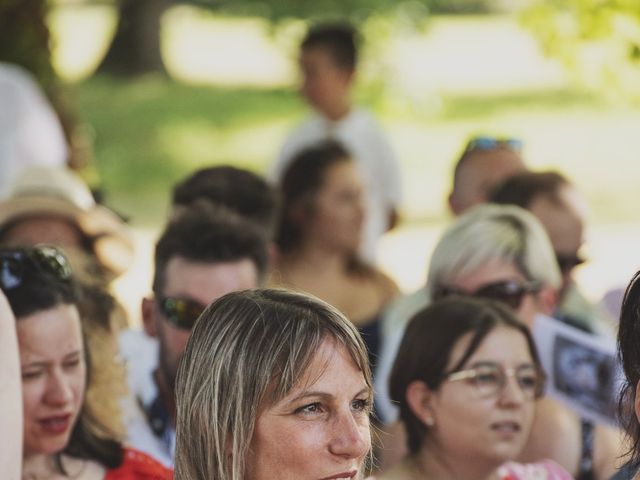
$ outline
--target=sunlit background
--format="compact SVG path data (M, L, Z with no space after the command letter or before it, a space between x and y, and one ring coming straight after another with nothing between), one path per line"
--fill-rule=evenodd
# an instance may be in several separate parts
M623 1L601 19L589 17L592 0L574 0L563 9L546 2L499 6L484 14L433 15L420 2L399 3L397 8L359 15L365 46L356 92L358 101L373 110L385 129L402 163L405 192L402 226L384 237L379 250L380 263L407 293L423 285L430 251L449 218L445 203L453 163L469 135L486 133L523 139L526 160L533 169L555 168L568 176L588 198L591 214L585 251L590 261L576 273L587 296L596 301L611 287L623 286L640 266L640 16L640 8ZM137 233L139 256L131 271L117 285L132 310L150 286L150 249L166 214L170 186L192 170L205 165L227 163L265 173L289 130L308 113L297 93L297 45L306 28L305 21L281 15L276 19L250 11L245 15L186 5L169 7L161 18L161 53L168 75L148 74L131 78L94 74L110 44L119 18L114 3L59 0L52 3L48 14L54 70L64 82L93 147L95 169L107 204L129 218Z

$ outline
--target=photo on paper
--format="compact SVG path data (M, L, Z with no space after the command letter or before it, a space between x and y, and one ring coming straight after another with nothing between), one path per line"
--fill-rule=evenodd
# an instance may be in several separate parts
M553 365L554 370L553 375L554 387L560 393L565 395L582 408L594 411L605 417L615 418L617 406L616 390L616 365L615 358L605 352L595 349L566 336L557 335L553 349L554 358Z
M590 334L548 316L538 315L535 320L532 331L539 354L542 366L547 376L546 395L561 402L585 419L618 427L619 423L617 415L618 397L624 378L617 354L615 342L612 338Z

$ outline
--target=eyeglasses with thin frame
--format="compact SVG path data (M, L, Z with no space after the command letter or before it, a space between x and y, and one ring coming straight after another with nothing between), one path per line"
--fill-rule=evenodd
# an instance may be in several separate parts
M514 280L507 280L503 281L493 282L483 286L473 292L468 292L458 288L444 285L435 289L433 295L433 301L438 300L453 295L483 298L498 301L518 311L526 294L537 293L541 288L541 283L537 281L532 281L522 282Z
M186 330L192 329L199 317L206 307L196 301L169 297L165 297L158 300L158 305L160 310L166 318L169 323L178 328Z
M504 137L478 136L469 140L465 148L465 154L474 151L484 151L493 150L499 148L506 148L517 152L521 152L523 147L523 143L520 139Z
M445 382L467 381L478 398L487 398L499 396L506 386L509 378L514 378L524 397L528 400L538 399L544 394L545 380L544 374L542 370L533 365L522 365L516 368L505 368L497 363L489 362L483 362L467 369L454 372L447 374L444 379Z
M8 248L0 248L0 288L7 291L20 287L29 273L29 271L49 275L61 281L69 281L72 276L72 271L68 260L61 250L53 246L45 245L39 245L32 247Z

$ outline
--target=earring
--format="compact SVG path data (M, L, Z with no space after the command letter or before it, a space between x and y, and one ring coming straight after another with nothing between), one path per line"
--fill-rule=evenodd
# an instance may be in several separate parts
M433 427L435 425L435 421L433 417L427 417L423 419L424 423L429 427Z

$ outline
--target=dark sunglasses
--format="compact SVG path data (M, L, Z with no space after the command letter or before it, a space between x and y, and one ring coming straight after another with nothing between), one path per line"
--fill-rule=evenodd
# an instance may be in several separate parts
M536 281L524 282L520 282L513 280L507 280L488 284L478 289L474 292L468 292L454 287L444 286L437 288L434 292L433 297L433 301L453 295L469 296L483 298L498 301L509 306L515 310L519 309L525 295L531 293L535 293L539 291L541 287L541 283Z
M169 322L174 326L178 328L188 330L192 329L199 317L206 307L199 303L191 300L181 299L167 297L158 300L158 304L161 311Z
M64 281L70 280L72 273L69 263L62 251L52 246L42 246L19 248L0 248L0 288L7 291L20 287L25 279L30 274L37 273L49 275L59 280Z
M577 266L582 264L586 262L586 259L582 257L577 254L568 254L570 255L557 254L556 259L559 267L562 273L567 273Z
M521 140L513 138L500 138L485 136L478 136L469 140L465 149L465 152L493 150L497 148L507 148L519 152L523 149L523 143Z

